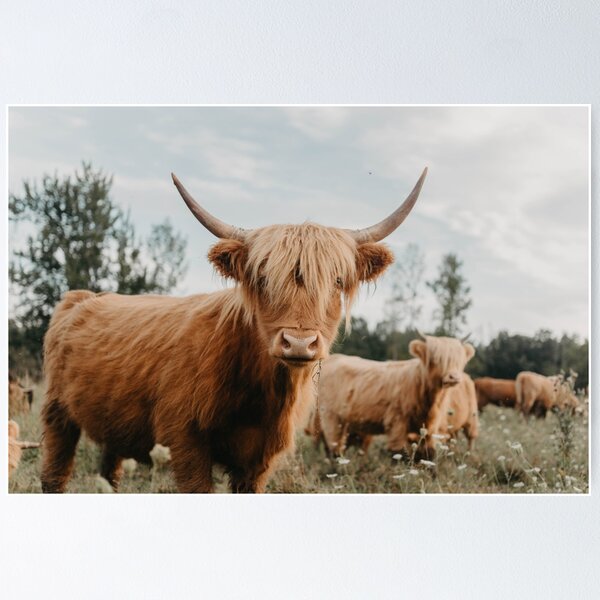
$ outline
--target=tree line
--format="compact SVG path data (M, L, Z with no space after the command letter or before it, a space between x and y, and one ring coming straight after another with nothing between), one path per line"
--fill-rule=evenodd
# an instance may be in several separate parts
M127 294L169 293L186 273L185 254L187 242L167 221L152 226L150 234L144 240L138 236L129 216L113 200L111 194L112 178L84 162L82 168L71 176L43 175L40 185L24 181L22 194L9 196L10 221L29 227L30 232L21 248L13 248L9 271L13 301L9 322L9 368L19 374L41 375L43 338L54 308L66 291L73 289L87 289L98 292L109 291ZM386 303L383 319L372 330L361 317L352 318L351 333L339 335L334 351L380 360L409 358L408 343L419 335L416 324L422 318L422 287L425 268L424 256L417 245L409 244L391 269L391 293ZM577 385L585 388L588 383L588 340L581 341L575 336L554 337L550 331L540 330L534 336L512 335L503 330L487 344L475 344L477 352L466 369L471 375L514 378L519 371L530 370L549 375L572 368L579 374ZM436 335L459 336L466 332L468 310L472 305L471 291L463 272L463 264L456 254L450 253L442 257L436 277L424 283L436 298L436 308L432 316L433 330L428 332Z
M412 358L408 351L409 342L421 334L415 325L422 315L422 287L424 271L424 256L417 245L409 243L392 268L391 279L392 292L386 303L383 319L371 330L364 318L352 318L350 334L341 331L334 351L346 354L352 354L376 360L402 360ZM560 337L555 337L550 330L541 329L531 336L500 331L488 344L471 340L476 349L476 355L468 364L466 370L473 377L485 376L512 379L521 371L532 371L547 375L551 375L572 370L578 374L576 385L583 388L588 387L588 340L581 341L577 336L564 334ZM433 293L437 304L430 321L433 325L432 334L445 336L458 337L468 332L467 312L472 305L471 290L463 273L463 263L454 253L443 255L435 279L423 282Z

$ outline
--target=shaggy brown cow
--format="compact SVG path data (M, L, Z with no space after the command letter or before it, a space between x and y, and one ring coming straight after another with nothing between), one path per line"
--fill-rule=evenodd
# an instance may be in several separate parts
M429 423L431 410L440 392L445 388L458 384L461 380L465 365L474 354L473 346L453 338L424 336L424 340L411 340L408 351L416 358L410 360L381 362L364 359L354 356L334 355L323 363L319 391L319 406L323 435L330 451L338 455L343 453L349 432L372 435L386 433L387 445L390 452L403 452L406 448L410 432L418 431ZM429 450L434 446L429 438L425 444Z
M477 402L480 411L489 404L492 404L504 407L515 407L516 399L516 391L515 380L509 379L499 379L488 377L482 377L474 380L477 396Z
M516 380L516 407L523 412L526 417L533 413L538 418L545 418L547 411L555 407L562 408L568 406L576 408L580 405L577 399L572 393L564 394L559 394L557 389L560 381L559 376L552 376L548 377L537 373L526 371L518 373Z
M9 419L8 426L8 436L9 440L8 453L8 459L9 479L19 466L23 449L37 448L41 444L33 442L26 442L18 440L19 434L19 425L14 421Z
M478 401L475 384L469 375L463 373L462 379L457 385L444 390L436 402L436 408L431 411L431 419L428 425L428 429L430 433L456 438L459 432L463 431L468 441L469 450L473 449L473 444L479 433Z
M33 399L33 388L26 388L20 383L18 379L9 372L8 396L9 398L9 418L24 413L29 412Z
M238 283L234 289L182 298L155 296L126 296L78 291L69 292L55 310L45 341L46 398L43 412L45 443L41 485L46 492L63 492L71 473L76 446L82 429L104 448L101 473L116 489L123 457L144 460L156 442L169 447L177 486L181 492L207 492L212 490L212 465L221 464L228 472L233 492L263 492L276 458L292 446L295 426L313 403L314 389L312 375L316 362L327 356L345 306L347 317L360 282L374 281L394 259L389 249L377 243L396 229L409 213L417 199L426 174L426 169L405 202L385 220L364 230L351 231L312 224L271 226L249 231L224 224L198 205L174 175L173 181L193 215L220 240L210 249L208 257L220 274Z

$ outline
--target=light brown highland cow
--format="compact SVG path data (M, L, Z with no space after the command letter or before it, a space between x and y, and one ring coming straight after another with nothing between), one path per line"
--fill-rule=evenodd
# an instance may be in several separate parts
M46 400L43 410L44 430L43 491L63 492L71 473L76 446L82 430L104 448L101 473L116 489L124 457L146 460L155 442L170 447L176 485L181 492L208 492L212 490L212 466L219 463L229 474L231 489L236 492L263 492L277 458L292 447L295 427L313 403L314 391L313 373L316 362L326 357L338 329L343 304L347 314L360 282L374 281L394 259L389 249L378 243L398 227L414 206L426 175L425 171L404 203L385 220L367 229L352 231L312 224L271 226L247 231L224 224L199 206L174 176L174 184L197 219L220 240L209 250L209 259L221 275L236 281L236 288L182 298L154 296L126 296L78 291L69 292L55 310L45 341Z
M545 418L548 410L555 408L564 408L568 407L577 408L579 403L575 395L571 393L558 395L559 376L545 376L534 372L524 371L518 374L516 380L516 406L524 415L528 417L533 414L538 418Z
M466 364L474 354L474 348L469 344L453 338L425 336L423 340L411 340L408 351L417 358L409 360L380 362L347 355L332 355L323 365L319 390L320 421L324 438L330 451L338 455L344 452L349 434L364 435L387 434L387 447L392 453L405 451L411 438L410 434L418 432L432 421L438 423L438 416L431 413L441 407L440 396L443 390L460 382ZM434 446L433 442L429 436L425 442L428 454Z

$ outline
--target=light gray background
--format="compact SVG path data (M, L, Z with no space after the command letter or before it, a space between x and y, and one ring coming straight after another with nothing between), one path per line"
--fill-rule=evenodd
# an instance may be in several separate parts
M203 2L181 1L58 3L12 0L0 23L1 93L3 103L544 103L592 103L592 204L597 201L597 116L600 31L597 2L332 2ZM2 492L0 499L0 581L5 597L116 598L258 597L275 598L395 598L408 596L458 598L597 598L600 591L597 569L600 541L598 497L437 497L331 496L281 497L75 496L55 497L9 496ZM6 273L6 202L1 205L2 270ZM6 378L6 329L2 329L0 378ZM592 274L597 268L597 215L594 209ZM1 278L1 320L6 318L7 280ZM0 488L6 490L6 463L0 460ZM5 425L0 425L0 446L6 450ZM598 342L597 322L592 316L594 349ZM598 434L598 414L593 415L593 441ZM6 191L6 170L2 168L0 183ZM598 282L592 279L592 294L598 298ZM593 461L593 482L597 481L597 461Z

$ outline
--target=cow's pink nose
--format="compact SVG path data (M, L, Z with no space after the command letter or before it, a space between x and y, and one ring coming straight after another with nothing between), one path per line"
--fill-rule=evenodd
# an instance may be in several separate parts
M452 386L457 384L460 383L461 379L461 373L457 372L448 372L443 378L443 385L448 386Z
M317 334L309 335L302 337L297 336L287 332L283 331L281 335L279 346L281 357L287 360L293 360L306 361L314 359L319 349L319 338Z

